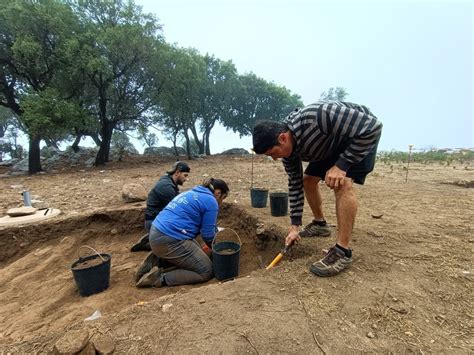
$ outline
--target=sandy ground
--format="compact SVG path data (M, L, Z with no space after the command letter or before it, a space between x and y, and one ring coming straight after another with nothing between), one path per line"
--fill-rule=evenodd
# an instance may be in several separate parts
M21 191L25 188L62 211L61 215L41 223L0 229L0 352L49 352L60 337L71 329L88 329L89 334L106 334L113 338L117 353L262 353L437 352L474 352L473 223L474 189L453 184L460 180L473 181L473 165L411 164L407 182L403 164L379 164L362 187L356 187L360 205L352 242L354 261L351 269L333 278L317 278L308 271L308 266L322 256L322 249L332 246L336 232L333 193L322 185L326 218L333 227L333 237L305 239L274 270L266 271L261 267L269 263L283 245L283 237L289 225L289 217L271 217L270 208L251 208L249 188L251 183L251 157L216 156L190 162L192 172L185 189L198 183L207 175L222 178L229 182L231 193L220 215L220 225L235 229L243 241L239 279L223 283L213 280L204 285L144 290L135 289L131 278L146 253L129 253L130 246L142 235L143 203L124 204L121 198L122 184L129 182L141 183L147 190L170 165L172 160L138 157L111 163L104 168L76 170L61 168L37 176L0 177L0 215L4 215L7 209L21 205ZM112 255L111 287L102 293L85 298L79 296L70 268L80 253L87 253L82 244ZM253 183L271 190L286 189L286 175L280 163L258 156L254 163ZM273 231L264 244L256 235L256 223L262 223ZM103 316L96 321L83 321L97 309ZM310 210L306 207L304 223L311 221Z

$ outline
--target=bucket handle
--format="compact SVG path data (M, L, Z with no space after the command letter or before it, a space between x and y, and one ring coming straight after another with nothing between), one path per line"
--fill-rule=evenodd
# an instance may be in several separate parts
M87 245L83 245L79 247L78 254L78 259L82 259L81 255L80 254L80 250L85 247L90 249L96 253L102 260L104 262L106 261L98 251L93 248Z
M222 230L229 230L233 232L237 238L238 240L239 246L242 246L242 243L240 238L237 232L231 228L226 227L219 231L217 232L212 242L212 247L215 244L219 234Z

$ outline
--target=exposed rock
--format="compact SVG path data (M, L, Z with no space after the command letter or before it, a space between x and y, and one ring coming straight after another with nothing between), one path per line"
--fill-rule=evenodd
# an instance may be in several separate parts
M96 350L94 344L93 344L90 342L88 342L84 348L80 351L78 355L96 355Z
M86 163L84 163L86 167L93 167L95 163L96 158L94 157L93 157L89 158L89 159L84 162Z
M28 158L25 158L13 165L11 169L14 172L28 172Z
M58 154L61 152L58 148L54 147L51 147L45 146L40 150L40 154L42 157L49 158Z
M46 160L42 161L42 167L47 170L55 169L63 167L67 167L85 164L87 167L86 162L91 159L95 159L97 152L97 148L91 148L81 147L79 151L75 152L69 147L64 151L58 151L57 154L50 156ZM44 159L44 157L41 158Z
M271 242L274 242L285 237L281 233L280 228L274 225L267 228L263 223L258 223L256 226L256 233L253 238L255 243L256 248L259 250L265 250Z
M221 153L221 155L249 155L249 153L246 149L240 148L234 148L227 150Z
M62 354L66 355L75 354L79 353L87 344L89 340L89 332L85 329L78 330L73 330L66 333L63 337L58 340L54 346L54 350L56 354Z
M0 166L7 166L5 167L13 166L15 164L19 161L18 159L14 158L15 159L11 159L0 162Z
M138 150L134 147L133 146L121 147L112 146L110 150L109 154L115 158L116 158L122 155L139 155L139 154Z
M36 208L37 210L41 210L46 209L50 207L49 203L45 202L45 201L33 199L34 200L31 200L32 207Z
M7 213L10 217L16 217L29 215L34 214L37 210L36 208L29 206L28 207L24 206L24 207L13 208L8 210Z
M124 202L129 203L141 201L145 201L147 198L147 192L143 186L139 184L135 183L129 183L122 186L122 198Z
M115 349L115 345L113 340L110 336L104 335L93 335L95 336L91 340L98 354L101 354L108 355L113 353Z
M92 157L96 158L95 157L97 153L98 149L99 148L91 148L81 147L81 149L77 152L76 153L72 151L67 151L67 157L71 164L75 164L84 161L86 161Z
M175 151L173 147L167 147L162 146L158 147L149 147L145 148L143 155L146 156L160 155L161 156L174 156L176 155ZM186 153L185 149L181 147L177 147L178 153L178 155L186 155Z

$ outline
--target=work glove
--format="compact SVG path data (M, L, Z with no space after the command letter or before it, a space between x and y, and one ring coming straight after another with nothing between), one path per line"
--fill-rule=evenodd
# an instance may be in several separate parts
M211 257L212 253L212 249L206 244L205 243L202 247L202 249L206 254L207 256Z

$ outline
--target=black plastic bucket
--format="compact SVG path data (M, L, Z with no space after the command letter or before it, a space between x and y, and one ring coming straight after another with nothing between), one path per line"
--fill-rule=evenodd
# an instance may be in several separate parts
M263 208L267 206L268 193L268 189L258 188L251 188L251 206L255 208Z
M288 193L286 192L274 192L270 193L270 201L271 215L277 217L282 216L286 216L288 212Z
M79 257L71 266L72 273L80 294L82 296L89 296L106 290L109 286L111 262L111 255L102 253L100 254L93 249L97 254L84 257L79 256Z
M238 276L239 270L239 264L241 245L240 239L236 232L229 228L225 228L224 230L230 230L237 236L238 242L229 240L217 241L218 235L216 235L212 244L212 259L215 278L221 281L232 279Z

